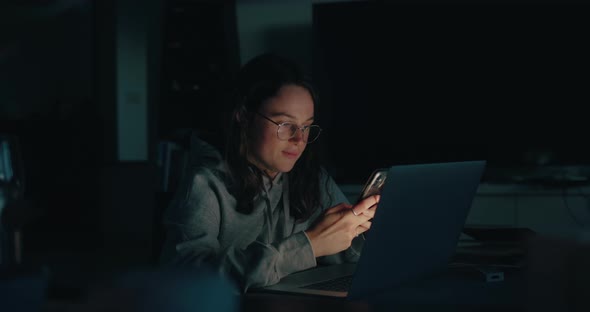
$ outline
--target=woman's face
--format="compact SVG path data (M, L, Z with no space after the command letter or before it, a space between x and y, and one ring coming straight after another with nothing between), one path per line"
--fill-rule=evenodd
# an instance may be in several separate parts
M247 159L273 179L279 172L290 172L306 147L306 143L303 139L302 131L298 130L294 136L287 140L280 140L277 135L278 126L258 114L254 114L253 126L250 135L250 154ZM311 95L308 90L300 86L294 85L285 85L279 89L278 93L273 97L264 102L259 109L258 113L265 116L270 119L279 124L287 122L301 126L312 125L314 118L314 103Z

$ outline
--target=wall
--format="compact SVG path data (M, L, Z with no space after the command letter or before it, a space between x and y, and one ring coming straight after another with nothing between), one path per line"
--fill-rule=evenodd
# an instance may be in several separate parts
M0 9L0 87L0 115L4 119L20 119L34 116L38 118L66 118L82 105L88 104L88 100L93 98L93 50L92 14L90 1L62 1L44 6L22 5L7 5Z
M157 78L161 1L117 0L65 0L61 1L27 1L1 7L0 13L0 133L7 129L18 134L22 144L27 174L25 197L33 201L30 221L24 235L25 258L46 263L54 270L69 270L68 263L97 266L96 252L113 262L127 254L135 261L151 261L151 234L155 170L148 162L152 135L150 114L158 85ZM118 245L125 244L120 252L112 252ZM87 261L80 258L88 254ZM103 247L112 251L98 250Z
M590 230L590 188L586 185L551 186L533 185L516 185L506 184L502 185L482 184L475 199L467 222L471 224L505 226L527 227L544 234L564 238L575 236L583 230Z
M159 53L161 49L161 25L163 5L160 0L145 1L135 0L116 1L116 69L117 137L117 160L122 161L147 161L150 157L152 137L153 133L149 129L154 127L150 123L150 106L153 106L158 94L153 91L158 90L160 86L158 76L160 69ZM143 10L137 10L140 6Z
M242 65L257 54L270 51L286 55L300 62L305 66L311 66L311 34L312 12L312 0L286 1L243 0L237 1L236 8L237 22L240 47L240 57Z

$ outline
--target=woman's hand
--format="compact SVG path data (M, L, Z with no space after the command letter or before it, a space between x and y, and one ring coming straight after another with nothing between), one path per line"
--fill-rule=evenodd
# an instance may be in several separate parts
M350 247L353 239L369 229L371 225L370 219L374 216L380 197L379 195L375 195L366 198L353 206L349 204L342 203L327 210L317 223L305 232L311 241L312 248L315 256L319 257L334 254L344 250Z

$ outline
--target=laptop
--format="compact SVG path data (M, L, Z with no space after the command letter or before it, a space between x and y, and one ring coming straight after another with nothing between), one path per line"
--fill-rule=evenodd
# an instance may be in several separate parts
M358 299L385 290L394 288L407 282L416 281L428 275L447 268L455 250L486 165L485 160L471 161L401 165L390 166L381 194L381 199L370 230L367 234L361 255L358 262L318 267L292 274L284 278L277 284L255 290L255 291L315 295Z

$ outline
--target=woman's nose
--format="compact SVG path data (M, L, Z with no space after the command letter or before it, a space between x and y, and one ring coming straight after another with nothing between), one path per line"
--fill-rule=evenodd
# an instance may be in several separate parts
M305 134L303 129L298 127L294 134L292 138L290 139L296 142L303 141L304 139Z

